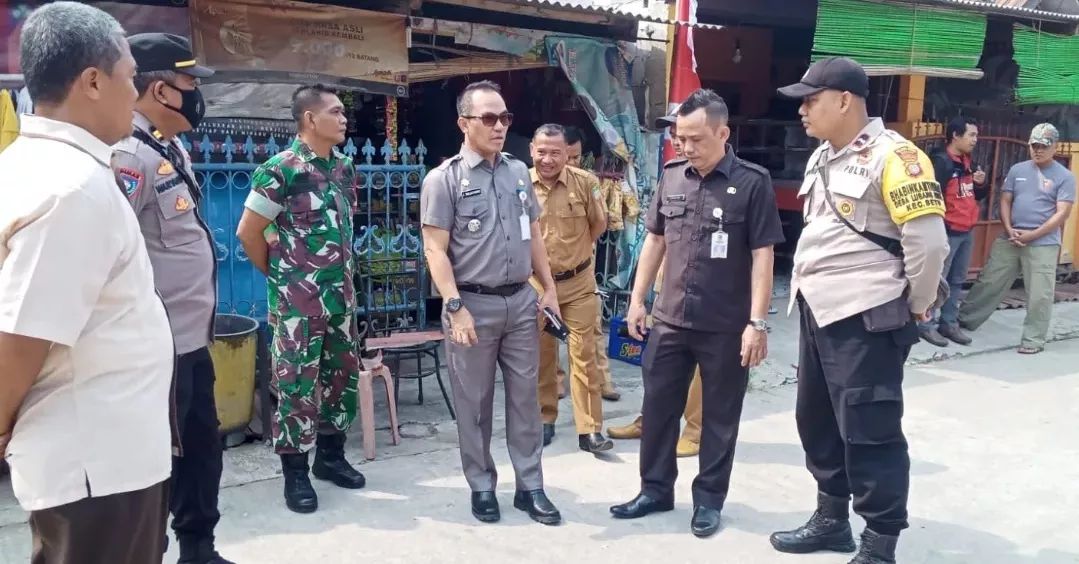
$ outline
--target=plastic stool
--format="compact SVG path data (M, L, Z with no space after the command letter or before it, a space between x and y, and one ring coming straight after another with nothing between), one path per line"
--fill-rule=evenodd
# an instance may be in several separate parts
M373 381L376 377L380 377L384 383L389 411L392 443L397 446L400 442L394 386L392 375L388 367L382 364L381 354L373 359L362 359L363 367L359 374L358 389L360 404L361 421L363 429L363 445L365 458L372 461L376 456L376 446L374 413Z

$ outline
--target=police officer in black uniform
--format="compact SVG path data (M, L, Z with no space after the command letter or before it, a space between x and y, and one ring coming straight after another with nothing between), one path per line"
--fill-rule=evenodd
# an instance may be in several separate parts
M629 519L673 509L679 427L695 365L702 369L703 414L699 475L694 479L692 533L701 538L716 533L728 488L749 368L758 364L767 356L767 313L772 290L773 246L784 240L773 188L766 169L738 158L727 143L730 133L727 106L713 91L701 89L690 95L677 111L677 134L684 147L684 158L667 163L646 219L648 233L640 259L627 318L630 334L639 339L645 327L645 299L666 253L663 289L654 308L655 325L649 336L643 358L644 402L640 471L642 482L639 495L628 503L611 507L613 517Z

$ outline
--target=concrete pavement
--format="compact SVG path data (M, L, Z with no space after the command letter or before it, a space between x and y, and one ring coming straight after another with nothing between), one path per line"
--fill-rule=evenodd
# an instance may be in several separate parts
M543 528L512 508L512 472L505 454L503 418L498 414L493 451L501 473L502 523L482 526L469 515L467 487L460 473L455 428L436 394L421 408L412 404L414 389L402 391L401 414L407 437L400 446L389 446L388 433L380 432L379 459L362 465L370 486L354 493L316 482L322 508L315 515L293 515L282 506L280 474L274 456L258 444L228 450L221 507L224 516L218 531L222 553L241 563L343 563L369 559L387 562L471 562L485 557L525 562L576 561L747 562L846 562L849 557L834 555L789 556L773 553L766 539L772 530L800 525L813 509L813 483L804 467L793 419L794 386L775 386L793 377L792 321L776 318L770 365L753 373L754 391L747 397L733 480L720 534L704 542L689 536L689 486L696 469L695 459L681 459L676 511L630 522L611 520L606 507L629 499L637 492L637 441L619 441L612 455L600 460L577 450L568 401L563 402L557 437L544 456L548 493L567 519L563 527ZM912 451L911 527L900 543L901 562L1054 563L1079 562L1079 534L1074 525L1074 507L1079 506L1079 444L1075 423L1079 417L1079 341L1055 341L1043 354L1030 357L999 349L1017 344L1022 311L999 312L976 336L976 346L942 349L919 344L908 372L905 427ZM30 534L5 485L0 501L0 563L27 561ZM609 424L629 422L640 406L639 369L616 361L614 376L625 397L618 403L604 403ZM1060 339L1079 335L1079 304L1057 304L1053 337ZM962 351L980 355L935 361L936 353ZM358 433L350 444L350 460L360 461ZM175 562L175 550L165 560Z

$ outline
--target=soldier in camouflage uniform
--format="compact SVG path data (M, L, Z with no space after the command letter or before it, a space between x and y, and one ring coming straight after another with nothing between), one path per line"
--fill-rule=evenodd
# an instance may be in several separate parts
M292 111L298 125L298 135L291 147L267 160L252 176L252 187L237 234L254 265L266 273L273 338L271 350L274 382L278 391L278 405L273 423L274 447L282 459L286 505L293 511L307 513L317 510L317 498L308 478L308 451L316 445L315 459L310 469L316 478L328 480L341 487L355 489L365 486L365 477L349 465L344 457L345 433L356 416L359 345L355 315L356 300L352 277L356 267L353 252L353 211L357 200L355 170L351 159L338 152L335 146L344 141L347 122L339 97L322 86L300 87L293 96ZM272 244L264 233L271 224L278 235Z

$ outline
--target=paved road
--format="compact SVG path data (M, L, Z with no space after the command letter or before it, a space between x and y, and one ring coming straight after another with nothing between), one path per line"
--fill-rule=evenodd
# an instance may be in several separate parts
M845 563L847 558L837 555L788 556L772 553L766 537L774 528L798 525L812 509L814 486L805 470L793 420L792 386L752 393L747 400L733 482L720 534L702 541L689 535L689 488L697 461L683 458L676 511L631 522L610 520L606 508L637 493L637 442L619 442L614 454L601 461L578 451L567 419L544 457L548 492L568 521L558 528L542 527L512 508L512 475L500 437L495 450L502 481L499 491L504 521L495 525L480 525L469 515L467 490L452 441L414 440L431 448L362 465L370 486L353 493L317 483L322 507L317 514L301 516L286 511L281 501L279 477L226 488L222 495L223 521L218 531L220 547L227 556L243 564L390 562L616 562ZM1079 562L1079 531L1075 518L1079 492L1079 341L1054 342L1044 354L1028 358L1009 351L947 361L908 370L905 428L912 446L912 528L901 538L900 563L1050 564ZM26 562L30 537L24 524L0 526L0 563ZM639 405L638 391L625 398L626 407ZM165 561L175 563L175 551Z

